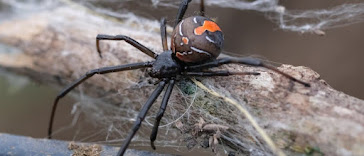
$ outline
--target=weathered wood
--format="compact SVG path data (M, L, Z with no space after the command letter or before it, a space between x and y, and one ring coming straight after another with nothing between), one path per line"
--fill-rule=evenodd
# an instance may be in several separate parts
M67 155L78 156L107 156L116 155L118 151L118 148L109 146L105 146L96 144L88 144L72 142L44 139L37 139L29 137L23 136L12 135L0 133L0 141L1 139L0 148L0 155L14 156L23 155L56 155L63 156ZM150 152L131 149L128 149L124 155L131 156L169 156L164 154L155 154Z
M256 118L258 122L268 133L279 147L283 149L290 155L318 151L330 155L364 155L364 101L345 94L330 87L325 81L321 79L319 74L306 67L296 67L289 65L282 65L279 69L311 84L311 88L306 88L301 85L293 83L280 75L264 69L233 65L228 65L221 68L238 71L258 71L262 74L256 77L252 76L242 76L207 78L201 79L203 83L233 98L246 106ZM108 41L102 41L103 59L99 58L95 46L95 38L98 33L107 34L121 34L129 36L156 51L161 52L161 45L159 33L159 25L157 21L124 19L120 22L111 21L79 10L62 7L49 12L45 12L30 16L26 18L9 21L0 24L0 42L16 48L20 51L11 53L4 51L0 52L0 66L8 70L26 75L41 83L55 84L62 88L89 70L100 67L152 60L150 58L136 49L122 42ZM150 84L133 90L142 82L146 82L147 76L143 70L132 71L98 76L87 81L83 86L87 88L86 94L95 97L117 92L123 95L123 99L113 97L107 100L129 103L138 103L145 100L154 87ZM255 134L250 133L248 124L237 110L231 109L231 107L218 107L218 110L207 110L212 114L222 112L229 112L219 117L229 128L229 135L245 144L238 145L233 141L225 139L224 144L243 151L252 151L256 150L266 152L257 142L251 135L260 138ZM172 100L176 108L183 100L177 91L174 91ZM191 116L202 114L190 112ZM210 105L215 105L214 100L210 100ZM207 94L202 98L211 98ZM184 135L188 135L189 131L184 131ZM188 121L191 123L199 121Z

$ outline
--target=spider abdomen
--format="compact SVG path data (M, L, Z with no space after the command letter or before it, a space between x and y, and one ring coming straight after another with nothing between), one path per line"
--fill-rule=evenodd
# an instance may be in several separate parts
M223 34L219 26L214 22L210 19L205 17L199 16L194 16L185 19L178 23L175 28L172 34L171 44L172 50L175 56L181 61L187 63L197 63L202 62L213 59L218 57L223 47Z

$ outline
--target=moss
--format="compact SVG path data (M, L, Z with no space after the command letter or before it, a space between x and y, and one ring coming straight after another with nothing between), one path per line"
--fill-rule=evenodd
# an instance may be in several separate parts
M325 154L323 153L322 153L319 147L315 147L307 146L305 149L305 155L310 156L322 156Z
M184 79L180 81L179 81L177 85L181 90L184 94L191 95L195 94L197 90L197 89L196 85L190 80L188 79Z

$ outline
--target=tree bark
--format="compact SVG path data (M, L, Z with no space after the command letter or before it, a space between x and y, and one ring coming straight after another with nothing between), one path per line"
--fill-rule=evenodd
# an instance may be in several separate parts
M13 135L6 134L0 133L1 146L0 147L0 154L3 155L62 155L83 156L87 155L88 156L108 156L117 154L118 148L114 147L95 144L87 144L81 143L56 140L42 139L37 139L29 137ZM156 154L151 152L131 149L126 150L126 155L139 156L171 156L166 154Z
M281 65L279 69L299 79L310 83L311 87L307 88L299 84L293 83L281 75L265 69L234 65L226 65L220 68L236 71L259 71L261 76L244 76L200 78L203 83L243 104L252 114L277 145L290 155L314 152L329 155L364 155L364 101L348 95L334 89L321 79L319 74L306 67L296 67L289 65ZM141 19L125 19L117 22L88 12L67 7L61 7L54 10L28 16L28 17L0 23L0 42L16 49L0 51L0 66L10 71L26 75L41 83L64 87L91 69L108 66L146 61L153 59L122 41L101 41L103 59L98 56L95 45L95 38L98 33L114 35L121 34L131 37L156 52L162 52L158 22ZM84 93L95 98L117 92L123 94L123 99L112 97L106 100L112 103L133 103L146 100L154 87L146 81L151 80L144 69L103 75L88 80L82 85L87 89ZM246 144L239 144L223 137L222 143L234 149L244 152L257 150L264 151L264 142L260 140L258 134L248 134L249 125L238 111L227 107L219 107L218 110L208 110L212 114L216 114L229 127L228 134ZM174 106L183 103L182 96L175 90L172 95ZM199 121L186 121L184 125L186 129L194 127L190 123L195 123ZM183 131L184 135L190 135L190 131ZM199 114L189 113L198 119ZM203 98L214 98L206 94ZM230 112L227 114L217 114L220 112ZM134 87L143 84L138 90ZM235 121L235 117L239 117L240 121ZM255 140L250 135L255 136L259 139ZM215 105L213 100L208 104ZM215 98L215 102L220 100ZM258 145L260 141L263 145Z

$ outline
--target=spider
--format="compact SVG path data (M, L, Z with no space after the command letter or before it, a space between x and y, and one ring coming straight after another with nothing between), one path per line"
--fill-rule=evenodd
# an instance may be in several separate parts
M167 43L166 22L165 18L161 18L161 27L160 27L163 51L162 53L158 54L131 38L123 35L118 35L114 36L108 35L98 34L96 38L96 47L100 57L102 57L99 45L99 41L104 40L112 40L125 41L147 55L155 59L154 61L136 63L106 67L91 70L68 86L55 98L50 119L48 131L48 137L50 140L52 133L52 128L54 117L58 102L64 96L84 81L96 74L103 74L128 70L132 70L142 68L149 68L148 72L151 77L159 79L160 81L157 86L141 109L127 137L124 141L117 155L123 155L132 139L138 130L148 111L167 84L168 86L163 97L159 111L157 114L150 138L152 148L155 149L154 141L156 140L159 125L164 113L174 86L179 77L194 76L203 76L207 77L216 76L243 75L260 75L256 72L233 72L225 70L219 71L208 71L207 69L220 66L224 64L243 64L247 65L267 68L284 76L291 80L310 88L310 84L297 79L285 73L270 65L264 63L258 59L249 57L239 58L230 57L217 59L223 47L223 34L219 26L212 20L204 16L204 2L201 0L200 5L200 11L199 15L186 18L182 20L185 13L191 0L182 0L177 15L171 40L171 46L169 49Z

